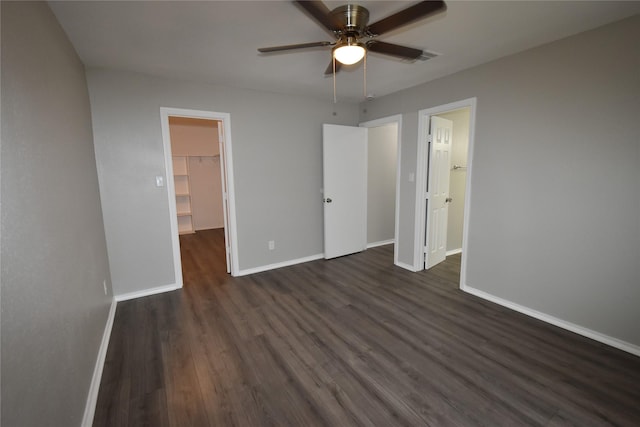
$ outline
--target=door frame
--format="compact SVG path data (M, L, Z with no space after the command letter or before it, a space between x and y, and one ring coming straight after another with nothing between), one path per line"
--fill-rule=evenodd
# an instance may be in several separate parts
M237 231L233 166L232 157L231 126L229 113L165 107L160 108L167 189L174 265L176 287L183 288L183 279L176 205L175 186L173 176L173 166L169 124L169 116L213 120L221 122L224 129L224 153L220 153L220 162L227 181L227 194L226 201L228 205L229 217L225 224L228 229L230 240L224 244L229 246L229 252L224 256L230 256L231 276L237 276L239 269L237 242ZM223 193L223 209L225 202Z
M416 238L414 242L414 271L424 270L424 240L427 215L423 200L426 189L426 179L428 172L427 158L428 148L427 142L430 126L430 120L432 116L467 107L470 109L469 116L469 138L467 158L467 166L466 187L464 201L462 244L462 250L460 280L460 288L464 287L466 283L466 271L467 267L469 222L471 207L472 180L473 170L472 165L475 134L475 129L477 102L476 97L466 99L425 109L419 110L418 135L417 147L416 184L415 222Z
M400 195L401 158L402 115L400 114L390 116L360 123L359 126L369 128L378 127L394 123L397 124L397 146L396 177L396 181L395 185L396 189L395 201L394 224L394 264L400 266L398 256L399 256L398 245L399 227Z

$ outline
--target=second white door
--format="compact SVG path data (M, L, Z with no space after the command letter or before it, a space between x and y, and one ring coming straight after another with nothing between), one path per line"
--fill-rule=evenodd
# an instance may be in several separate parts
M432 115L430 129L431 141L429 145L429 150L426 221L425 246L425 270L445 260L446 256L448 207L450 201L449 188L449 182L451 163L452 131L452 121Z

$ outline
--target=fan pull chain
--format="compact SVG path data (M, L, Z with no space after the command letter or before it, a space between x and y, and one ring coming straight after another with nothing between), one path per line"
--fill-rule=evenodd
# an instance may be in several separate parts
M335 105L337 103L336 90L336 60L334 55L332 55L333 73L333 101Z
M367 80L366 76L367 66L367 54L365 51L364 60L364 79L363 77L364 82L363 86L364 94L363 93L365 100L367 96Z

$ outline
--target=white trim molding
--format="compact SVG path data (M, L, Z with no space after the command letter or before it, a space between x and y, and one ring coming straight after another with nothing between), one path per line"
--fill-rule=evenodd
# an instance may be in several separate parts
M236 276L241 276L253 274L279 268L286 267L302 263L318 260L325 258L323 253L306 257L290 260L272 264L257 267L241 270L240 270Z
M459 249L454 249L447 251L446 252L446 256L450 256L462 253L462 248L457 248Z
M115 317L117 302L115 298L112 298L112 300L99 349L89 390L82 422L82 427L91 427L93 423L101 380L112 329Z
M629 353L640 356L640 346L635 345L630 343L601 333L584 327L527 307L496 296L466 285L461 285L460 289L470 294L513 310L561 328Z
M171 284L173 285L168 285L156 287L128 293L124 294L120 294L115 296L115 301L119 302L139 298L153 295L161 293L173 291L183 287L176 284Z
M393 264L401 268L408 270L412 272L417 272L417 271L413 265L398 261L397 261Z
M368 243L366 247L367 249L377 247L386 245L393 244L395 243L395 239L387 239L389 240L380 241L376 242Z

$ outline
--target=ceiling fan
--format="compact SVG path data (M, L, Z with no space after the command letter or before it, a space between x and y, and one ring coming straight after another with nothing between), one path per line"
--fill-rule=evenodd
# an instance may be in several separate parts
M365 7L354 4L347 4L330 11L322 1L294 1L335 37L336 42L325 41L259 48L258 52L267 53L298 49L332 46L332 62L326 70L325 74L339 71L341 64L349 65L359 62L368 51L403 59L416 60L426 53L419 49L409 47L376 40L376 37L420 19L442 12L447 8L443 0L433 0L420 2L376 22L368 26L369 12Z

